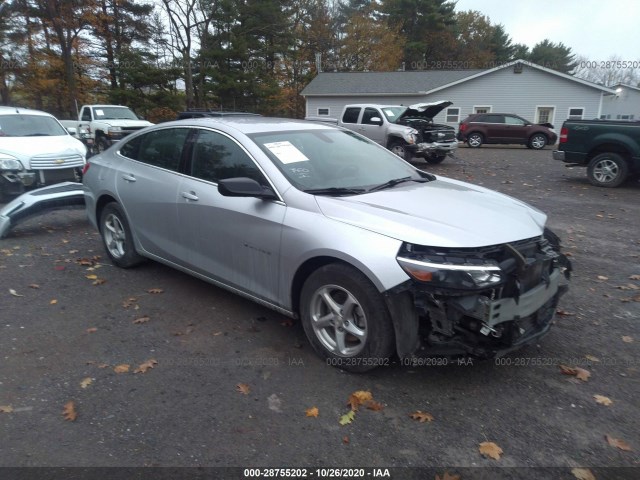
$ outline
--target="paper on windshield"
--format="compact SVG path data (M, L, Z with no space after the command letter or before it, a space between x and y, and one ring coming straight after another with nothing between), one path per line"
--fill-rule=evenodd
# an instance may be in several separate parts
M283 164L287 164L306 161L310 161L301 151L288 141L282 141L280 142L265 143L265 147L269 149Z
M95 112L96 116L104 116L104 111L101 109L96 109Z

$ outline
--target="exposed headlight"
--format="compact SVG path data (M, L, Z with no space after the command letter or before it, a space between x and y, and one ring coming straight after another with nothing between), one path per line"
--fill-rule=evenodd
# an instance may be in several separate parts
M417 141L418 136L419 132L412 128L407 130L403 133L403 137L405 141L409 144L415 144Z
M22 165L17 158L7 154L0 153L0 170L21 170L23 169Z
M441 288L463 290L473 290L493 287L498 285L504 281L503 273L498 265L479 265L439 263L419 260L402 257L397 257L397 260L402 268L413 278L427 285L437 288Z
M122 128L118 126L114 126L109 128L109 132L119 132L123 129Z

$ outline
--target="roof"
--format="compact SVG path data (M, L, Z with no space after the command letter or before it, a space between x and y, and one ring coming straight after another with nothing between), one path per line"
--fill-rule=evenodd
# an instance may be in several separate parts
M580 84L609 93L616 93L613 89L603 86L523 60L515 60L494 68L488 69L453 70L398 71L392 72L327 72L319 73L300 94L304 96L342 96L365 95L372 96L395 95L427 95L450 87L512 66L519 63Z
M0 106L0 115L23 114L34 115L49 116L53 116L48 113L43 111L24 108L18 107Z

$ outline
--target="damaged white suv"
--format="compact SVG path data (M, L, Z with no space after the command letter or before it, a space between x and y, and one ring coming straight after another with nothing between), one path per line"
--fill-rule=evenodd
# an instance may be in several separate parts
M522 202L484 188L422 172L383 147L349 130L308 122L258 117L220 118L168 122L131 135L106 152L90 159L83 177L87 215L100 232L107 252L114 264L125 268L137 265L144 257L160 261L300 320L312 346L331 365L355 372L387 364L395 353L406 363L419 356L467 356L490 358L534 341L548 332L571 265L560 251L559 239L545 227L546 215Z

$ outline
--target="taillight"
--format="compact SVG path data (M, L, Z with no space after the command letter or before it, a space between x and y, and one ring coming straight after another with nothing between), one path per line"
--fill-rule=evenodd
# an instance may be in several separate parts
M88 170L90 166L90 164L88 161L83 167L82 171L82 175L84 176Z
M467 130L468 125L464 123L460 123L459 127L459 131L463 132Z
M562 126L559 139L559 143L563 143L567 142L568 138L568 128Z

